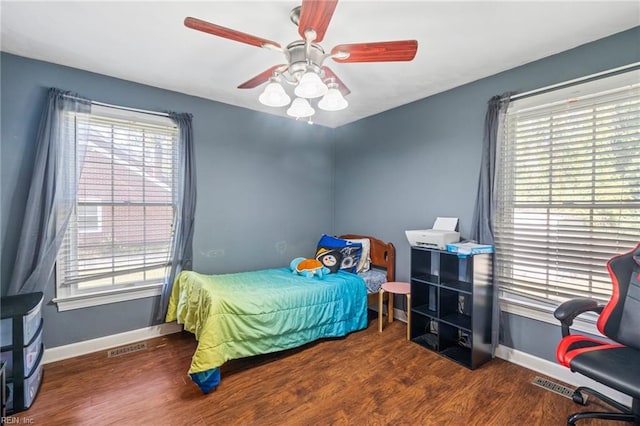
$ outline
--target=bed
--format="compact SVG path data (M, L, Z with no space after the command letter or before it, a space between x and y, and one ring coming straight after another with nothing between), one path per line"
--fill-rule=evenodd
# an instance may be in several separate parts
M207 394L220 383L220 366L229 360L290 349L323 338L340 337L367 327L367 304L375 302L381 284L386 281L393 281L395 276L395 249L393 245L369 236L350 234L340 237L349 240L368 239L370 243L370 269L357 274L341 271L328 274L321 279L296 275L287 267L227 274L207 275L191 271L183 271L176 278L169 303L166 322L176 321L195 336L198 343L189 371L192 380Z

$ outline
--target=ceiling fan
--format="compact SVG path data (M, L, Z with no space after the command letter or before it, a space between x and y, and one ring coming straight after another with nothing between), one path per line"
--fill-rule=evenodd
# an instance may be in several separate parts
M322 110L335 111L346 108L348 104L344 97L351 91L324 62L328 57L339 63L363 62L410 61L416 56L417 40L407 40L343 44L337 45L326 54L320 43L323 39L337 4L339 0L303 0L301 5L293 9L290 14L290 19L298 28L298 32L302 39L294 41L284 47L276 42L211 23L192 17L185 18L184 23L186 27L228 39L267 49L281 52L285 55L286 63L273 66L238 86L241 89L251 89L270 81L258 100L265 105L279 107L289 105L291 99L280 83L284 82L295 86L294 92L296 97L286 113L297 118L309 117L315 113L308 100L323 97L317 104Z

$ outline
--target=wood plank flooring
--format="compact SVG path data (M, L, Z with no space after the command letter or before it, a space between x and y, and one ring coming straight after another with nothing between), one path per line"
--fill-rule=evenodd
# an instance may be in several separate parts
M148 349L108 359L106 351L45 365L43 385L32 407L8 420L14 424L59 425L366 425L565 425L567 415L582 408L567 399L530 383L537 373L496 358L475 371L471 371L405 340L405 324L399 321L389 324L380 335L373 318L366 329L343 338L319 341L294 350L232 361L222 367L222 383L210 395L203 395L186 374L196 343L191 333L179 333L147 341ZM588 410L603 410L607 406L591 403ZM585 420L582 425L617 424Z

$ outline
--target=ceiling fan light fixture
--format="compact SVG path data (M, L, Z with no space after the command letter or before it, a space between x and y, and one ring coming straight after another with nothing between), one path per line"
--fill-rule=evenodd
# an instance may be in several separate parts
M272 81L267 85L262 93L259 97L259 101L263 104L270 107L280 107L288 105L291 101L291 99L284 89L281 84L276 81Z
M337 4L339 0L301 0L302 4L293 8L289 16L302 38L294 41L283 47L276 42L192 17L185 17L184 25L188 28L226 39L285 54L286 62L271 67L238 86L239 89L253 89L267 82L270 82L259 97L259 102L269 107L281 107L289 105L287 114L297 119L306 118L312 123L309 118L316 113L309 100L318 98L318 107L327 111L338 111L347 108L349 104L344 97L351 92L329 67L322 65L329 57L338 63L383 62L411 61L417 56L418 40L402 40L341 44L334 46L328 54L321 45ZM296 99L291 103L291 97L282 86L283 82L293 86Z
M315 114L315 110L312 108L307 99L298 97L294 99L287 111L287 115L297 118L302 118L309 117Z
M338 89L338 85L334 83L330 83L327 93L324 96L318 103L318 107L323 110L328 111L337 111L345 109L348 105L348 101L344 98L342 94Z
M327 85L322 81L318 74L312 71L307 71L302 77L299 82L294 91L296 96L309 99L319 97L324 95L327 93L328 89Z

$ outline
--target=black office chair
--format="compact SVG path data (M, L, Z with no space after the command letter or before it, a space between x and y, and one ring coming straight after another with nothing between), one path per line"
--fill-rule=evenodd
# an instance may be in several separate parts
M590 388L580 387L575 390L572 400L586 406L586 394L591 394L601 399L620 412L579 412L568 417L567 425L574 425L577 420L591 418L625 421L640 424L640 243L633 251L613 257L606 263L613 285L613 293L607 305L599 304L594 300L583 298L570 300L561 304L553 314L561 322L563 338L558 345L556 355L559 363L570 369L631 397L633 403L630 408ZM613 341L610 342L570 333L570 327L577 315L591 310L599 314L597 323L598 331Z

